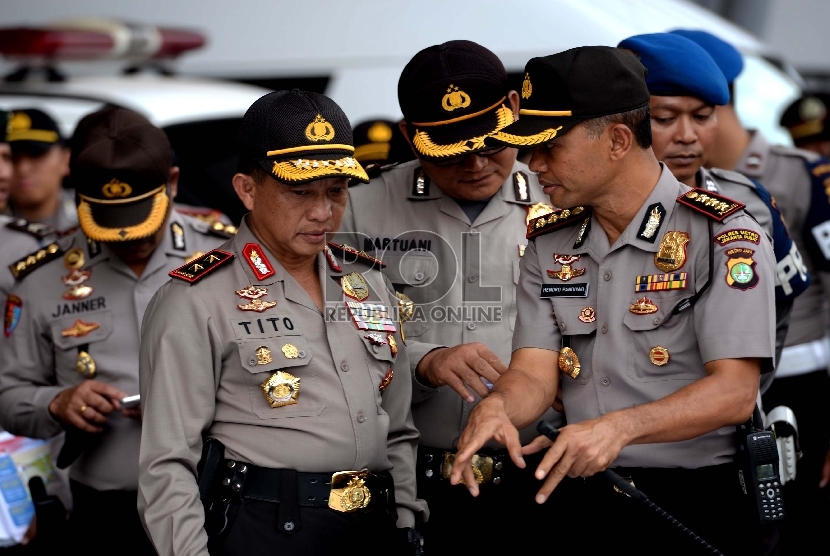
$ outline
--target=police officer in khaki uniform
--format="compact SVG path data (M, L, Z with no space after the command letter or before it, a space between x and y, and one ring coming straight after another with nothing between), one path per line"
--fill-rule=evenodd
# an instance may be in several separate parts
M140 465L140 512L157 550L163 554L260 554L328 554L358 551L364 554L398 554L407 549L416 521L426 518L426 503L416 499L415 454L418 433L412 422L408 356L394 312L396 298L371 257L325 242L338 228L348 199L347 179L367 177L353 156L351 126L339 106L323 95L295 90L273 92L256 101L247 111L239 134L240 168L232 183L249 212L233 240L171 273L173 280L160 289L147 311L142 334L141 387L145 408ZM199 465L204 438L208 439Z
M139 115L124 109L107 108L88 116L80 123L89 130L74 146L72 168L79 197L80 230L16 262L17 282L6 301L5 337L0 373L0 425L13 434L46 439L67 430L67 437L57 463L61 466L72 464L70 473L73 505L69 526L78 550L153 553L136 513L141 408L121 406L121 398L138 394L139 328L146 306L171 269L216 246L222 240L208 233L207 224L170 211L169 192L174 185L171 175L171 149L164 133Z
M772 241L776 259L776 353L778 358L784 346L794 299L807 289L809 279L802 258L768 192L758 183L737 172L715 168L707 169L702 166L712 153L718 126L716 107L725 105L729 99L729 90L725 79L716 63L702 47L683 36L672 33L656 33L630 37L622 41L618 47L632 51L647 69L646 83L651 94L650 103L652 138L652 149L659 160L665 163L677 180L691 187L722 194L746 204L745 211L753 216ZM773 374L763 375L761 390L765 391L772 382Z
M515 120L520 94L510 89L504 67L494 53L471 41L453 41L423 49L404 68L398 86L399 101L405 120L401 126L419 159L389 169L367 185L353 186L341 233L339 239L381 259L396 290L416 302L412 318L404 324L413 377L413 417L421 435L418 462L419 494L430 504L431 516L423 531L429 553L448 554L457 550L495 550L502 543L512 547L511 538L490 536L482 527L484 519L497 518L503 527L526 539L543 534L546 517L531 501L537 485L530 472L523 473L511 463L503 446L493 441L475 460L484 495L475 501L463 489L449 485L448 478L457 441L473 408L506 369L516 311L515 289L519 265L526 245L525 228L530 216L551 211L534 175L516 159L517 149L501 146L485 148L484 139ZM528 443L536 434L532 426L522 433ZM552 409L547 418L557 419Z
M763 542L776 540L774 526L761 530L747 523L744 497L733 460L736 451L735 426L748 420L754 409L760 373L774 370L774 256L768 241L754 242L763 232L737 201L700 189L690 189L676 180L650 149L649 100L644 67L626 50L604 47L583 47L528 62L525 71L534 90L523 106L521 119L492 137L503 144L538 144L530 164L555 206L571 207L531 222L518 292L518 313L510 368L474 411L460 441L452 482L464 478L473 494L478 490L466 465L473 453L490 437L503 440L517 465L524 465L522 456L552 444L544 436L522 449L516 428L532 422L553 402L561 375L563 401L568 422L536 471L538 478L548 477L536 500L542 503L565 475L590 477L610 465L678 519L727 554L761 554ZM632 498L619 494L599 478L587 479L573 526L587 525L580 538L586 553L608 554L626 545L643 554L697 554L701 548Z
M817 543L825 542L824 529L830 515L830 498L825 487L830 477L830 461L822 468L826 457L830 458L830 413L825 405L830 394L830 340L827 336L829 322L827 281L830 270L830 202L824 182L830 177L830 160L805 150L772 144L758 131L744 129L734 111L734 97L729 105L718 108L719 123L717 144L708 164L736 170L762 183L775 199L799 249L804 255L804 265L812 276L811 285L794 303L788 335L772 384L763 397L764 409L781 405L791 407L797 419L799 444L804 456L798 461L796 479L785 487L790 514L781 528L783 550L795 553L809 553ZM686 35L706 49L718 64L730 85L743 68L742 55L731 45L703 31L674 31Z
M805 94L791 103L784 111L779 121L780 125L787 129L796 147L816 153L826 158L830 157L830 125L828 125L828 105L830 105L830 94L819 92Z

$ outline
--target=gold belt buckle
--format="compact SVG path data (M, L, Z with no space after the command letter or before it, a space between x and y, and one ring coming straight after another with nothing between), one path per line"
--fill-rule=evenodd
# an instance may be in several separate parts
M330 494L328 504L329 508L344 513L351 513L364 508L368 507L371 500L371 494L366 484L366 480L370 474L365 471L344 471L340 472L335 472L332 476Z
M473 470L476 482L482 484L491 480L494 466L494 462L492 457L475 454L472 459L471 466ZM455 454L451 452L444 452L442 471L442 477L449 480L455 458ZM463 477L460 484L465 484Z

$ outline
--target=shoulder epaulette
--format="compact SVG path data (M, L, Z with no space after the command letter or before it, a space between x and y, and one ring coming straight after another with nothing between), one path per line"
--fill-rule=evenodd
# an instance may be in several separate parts
M736 171L732 171L719 168L710 168L709 170L711 174L718 178L737 183L750 186L754 185L750 178Z
M7 228L26 233L40 239L56 233L54 229L50 226L38 223L30 222L22 218L17 218L5 224Z
M180 279L193 284L202 278L208 273L234 258L233 254L219 249L215 249L203 255L170 272L169 277Z
M695 188L683 194L677 198L677 202L708 216L716 221L721 222L728 216L744 208L744 204L721 195L701 189Z
M526 238L531 239L565 227L573 225L584 220L584 216L590 213L590 207L579 206L560 210L532 219L528 224Z
M377 265L381 270L386 267L385 263L367 254L363 251L359 251L345 244L341 245L330 241L327 246L336 254L345 259L345 255L349 254L351 257L348 262L352 262L355 260L359 260L371 266Z
M204 221L211 224L225 220L225 215L219 210L207 208L191 207L183 208L185 207L176 206L175 211L181 214Z
M396 162L388 164L371 163L363 166L369 179L372 180L378 177L388 170L396 167L399 163ZM351 187L366 183L366 181L355 178L351 178L348 183L348 186Z
M211 224L208 229L210 233L223 238L229 239L235 236L238 230L235 226L231 225L227 225L220 221L216 221Z
M8 266L15 280L20 280L38 268L51 261L63 255L64 251L58 243L52 243L37 250Z

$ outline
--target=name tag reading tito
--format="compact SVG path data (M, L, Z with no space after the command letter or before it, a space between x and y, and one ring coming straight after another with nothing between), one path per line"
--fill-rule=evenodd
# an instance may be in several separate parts
M540 296L542 298L566 297L577 298L586 298L588 295L589 283L578 283L576 284L542 284Z

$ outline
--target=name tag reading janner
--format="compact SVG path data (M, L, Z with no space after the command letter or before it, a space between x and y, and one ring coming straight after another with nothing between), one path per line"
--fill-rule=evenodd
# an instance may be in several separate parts
M589 283L577 283L575 284L542 284L540 296L542 298L564 297L581 298L586 298L588 295Z

